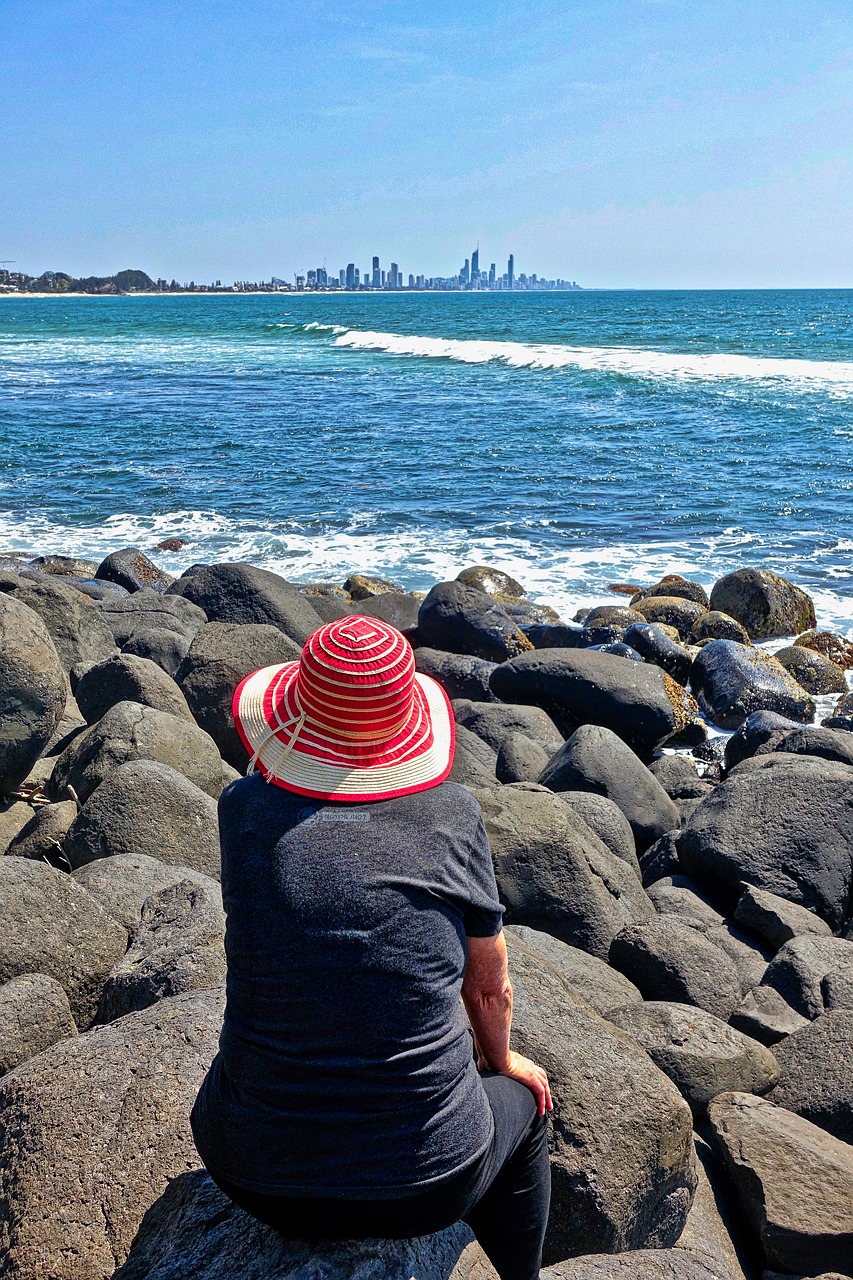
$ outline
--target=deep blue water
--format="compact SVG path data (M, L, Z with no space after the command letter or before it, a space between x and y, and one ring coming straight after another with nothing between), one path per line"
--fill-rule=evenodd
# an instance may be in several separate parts
M472 562L487 561L512 571L537 598L555 600L568 615L614 579L648 581L671 569L706 580L742 563L773 567L814 591L824 622L853 624L853 291L632 292L490 295L349 295L0 299L0 549L99 555L129 542L148 549L168 534L189 539L184 553L156 557L172 571L199 559L245 558L276 568L296 580L339 579L353 569L376 571L420 588Z

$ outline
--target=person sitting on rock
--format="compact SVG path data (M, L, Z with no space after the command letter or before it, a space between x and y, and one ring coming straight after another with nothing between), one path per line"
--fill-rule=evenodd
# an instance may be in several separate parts
M216 1184L246 1213L292 1236L329 1238L407 1238L432 1233L464 1218L503 1280L538 1278L550 1197L546 1114L552 1107L546 1072L509 1048L512 999L494 870L479 805L465 788L448 780L454 753L453 712L440 685L415 671L414 651L401 633L381 620L353 615L324 626L307 640L300 660L256 671L234 693L234 719L250 760L248 774L223 791L219 806L224 906L227 914L227 1005L219 1049L192 1111L193 1134L202 1160Z

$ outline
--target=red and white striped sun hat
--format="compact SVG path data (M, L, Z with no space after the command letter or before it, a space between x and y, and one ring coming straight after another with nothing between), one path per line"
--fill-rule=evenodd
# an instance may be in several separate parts
M446 695L438 682L416 672L413 649L404 636L388 623L367 616L351 615L322 627L308 638L299 661L263 668L244 679L234 693L233 711L236 728L251 758L249 772L256 769L271 783L312 798L351 801L381 800L425 790L445 780L452 767L455 739L453 713Z

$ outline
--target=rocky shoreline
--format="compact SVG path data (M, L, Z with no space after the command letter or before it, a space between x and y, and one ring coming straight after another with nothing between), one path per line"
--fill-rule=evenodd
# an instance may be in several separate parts
M230 1205L200 1169L188 1126L189 1108L217 1045L225 967L215 799L248 763L229 712L233 688L252 669L294 659L311 630L351 611L385 619L412 639L419 670L439 680L453 701L458 732L453 776L480 800L507 915L517 1048L547 1066L556 1104L550 1136L554 1190L544 1275L553 1280L752 1280L853 1274L853 740L853 642L818 628L812 601L798 586L762 569L742 569L705 588L673 574L656 584L614 584L609 600L571 620L526 599L521 585L498 570L476 565L422 595L358 572L341 584L296 585L249 564L194 565L175 581L138 548L120 549L99 563L62 556L0 557L0 1102L0 1280L217 1280L239 1275L254 1280L487 1280L495 1274L464 1226L416 1240L327 1246L277 1237Z

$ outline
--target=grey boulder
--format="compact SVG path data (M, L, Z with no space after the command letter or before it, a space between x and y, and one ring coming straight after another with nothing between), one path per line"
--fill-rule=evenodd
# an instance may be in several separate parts
M732 769L744 760L760 754L768 754L793 730L801 727L796 721L769 711L758 711L750 714L725 743L724 758L726 769Z
M497 754L495 769L497 780L502 783L534 782L547 764L549 755L540 744L521 732L509 732L503 740Z
M801 935L784 944L770 964L763 979L765 985L775 988L798 1013L811 1020L818 1018L825 1012L823 984L828 975L846 969L853 973L853 941L829 936Z
M451 781L457 782L470 788L495 788L498 782L496 774L497 755L493 749L476 734L459 724L456 728L454 759L449 777Z
M32 860L46 862L63 870L68 870L68 860L64 850L64 844L68 831L78 814L77 806L72 800L53 804L43 805L31 812L32 816L10 843L6 851L9 855Z
M631 825L620 808L614 801L592 791L578 790L567 790L558 793L563 802L568 804L595 833L616 857L629 864L639 877L641 873L636 850L636 845Z
M486 593L464 582L453 581L436 584L421 604L418 617L418 638L428 647L500 663L533 647L505 609Z
M843 669L819 652L795 644L775 653L776 660L786 669L806 692L813 695L821 695L838 692L848 693L848 686Z
M163 628L145 628L134 633L122 647L121 653L146 659L155 663L168 675L174 679L190 647L191 637L184 633Z
M550 966L598 1013L606 1017L611 1010L642 1003L642 995L630 981L603 961L585 951L565 943L549 934L526 926L507 925L506 935L516 938L520 943Z
M77 683L75 698L78 708L90 725L102 718L110 708L120 702L136 702L188 720L193 720L185 697L173 679L151 660L121 653L89 668Z
M608 961L633 982L647 1000L670 1001L695 1005L726 1022L740 1002L742 994L739 976L732 960L700 931L678 917L662 915L655 919L628 926L612 940Z
M722 1263L704 1254L679 1248L664 1249L640 1249L614 1255L597 1254L572 1258L541 1270L541 1280L733 1280L732 1272Z
M0 985L0 1076L59 1041L78 1034L65 990L55 978L39 972L23 974Z
M189 600L179 595L162 595L149 589L142 589L127 597L103 602L100 607L102 616L112 632L116 643L121 649L139 634L151 629L168 631L182 635L191 640L207 619L205 612Z
M759 934L776 950L797 936L808 935L824 937L832 936L828 925L816 914L777 895L750 885L743 885L734 915L736 920Z
M222 903L221 888L215 879L191 867L170 865L143 854L116 854L84 864L71 873L73 879L90 893L110 916L133 934L139 926L143 907L146 901L161 890L185 880L201 886L219 907Z
M66 703L67 683L58 654L46 627L37 613L11 596L0 594L0 798L9 796L25 778L47 744L60 720Z
M811 697L773 656L760 649L726 640L714 640L702 647L693 664L690 680L701 709L715 724L727 729L737 729L749 715L757 711L771 711L799 722L812 720L815 712L815 703Z
M782 1076L771 1096L772 1101L796 1113L847 1143L853 1143L853 1009L844 1009L827 1013L781 1042L774 1050Z
M488 682L497 664L471 655L453 654L424 646L415 650L416 670L438 681L451 699L464 699L474 701L494 701Z
M96 579L117 584L132 593L144 589L163 594L174 579L150 560L139 548L130 547L121 549L108 555L99 565L95 575Z
M202 567L190 575L185 575L169 588L169 594L180 595L203 609L209 621L236 624L269 624L281 631L301 648L308 636L319 628L322 622L306 597L280 575L247 564L225 563Z
M808 594L781 576L762 569L741 569L724 576L713 587L710 598L710 608L727 614L743 625L753 640L763 640L790 635L797 636L804 631L815 626L814 604Z
M790 731L774 744L774 750L781 753L812 756L853 766L853 735L850 731L816 726L802 726Z
M453 702L455 721L478 735L497 753L510 733L521 733L539 744L549 757L563 746L564 739L551 718L538 707L526 705L510 705L503 703L488 703L459 699Z
M758 985L746 994L728 1021L731 1025L766 1045L771 1046L810 1025L807 1019L795 1011L773 987Z
M45 578L36 581L28 578L4 579L0 583L0 590L5 591L39 615L52 639L65 672L79 665L87 665L104 660L115 652L115 643L111 631L104 621L99 608L78 591L62 582Z

